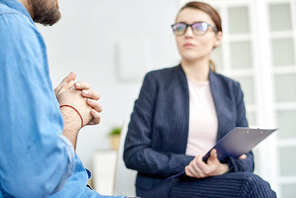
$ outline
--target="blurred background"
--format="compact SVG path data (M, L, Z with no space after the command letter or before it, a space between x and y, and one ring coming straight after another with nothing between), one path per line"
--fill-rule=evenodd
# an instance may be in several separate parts
M70 71L77 72L79 80L89 82L101 95L100 102L103 106L102 120L99 126L87 127L80 131L77 152L87 168L93 171L93 180L89 182L101 193L110 194L118 192L113 188L118 179L115 170L121 158L117 156L117 151L111 147L111 137L119 134L122 126L127 122L135 100L138 95L144 74L148 71L176 65L180 59L176 49L174 37L169 26L174 23L177 11L187 1L177 0L129 0L125 1L115 0L62 0L60 4L63 16L60 22L52 27L40 27L48 48L48 53L52 79L55 87ZM217 8L222 18L224 33L223 44L214 51L213 58L219 72L240 81L245 94L245 99L248 119L251 127L272 128L280 128L277 132L255 148L256 173L271 183L280 198L296 198L296 56L295 52L296 42L296 0L210 0L206 2ZM133 191L132 187L125 186L124 190L119 192L127 194ZM120 184L127 183L122 177Z

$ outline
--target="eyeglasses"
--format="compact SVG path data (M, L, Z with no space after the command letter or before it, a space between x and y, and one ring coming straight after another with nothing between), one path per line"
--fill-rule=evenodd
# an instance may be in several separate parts
M205 22L198 22L191 24L187 24L183 22L178 22L180 23L176 23L172 25L171 24L172 31L173 31L175 35L180 36L184 35L186 32L188 27L192 27L191 28L194 34L200 36L198 35L203 35L209 30L210 26L214 32L218 32L217 28L212 25Z

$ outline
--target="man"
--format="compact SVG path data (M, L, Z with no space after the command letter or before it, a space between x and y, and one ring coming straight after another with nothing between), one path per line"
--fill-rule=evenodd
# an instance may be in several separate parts
M0 0L0 102L1 106L0 115L0 197L10 198L15 197L22 198L57 197L65 198L104 197L87 188L88 173L75 153L76 141L79 130L86 125L99 123L100 106L96 102L98 98L96 93L90 89L88 85L82 82L74 85L75 74L70 73L54 92L51 83L48 70L48 65L45 44L34 22L40 23L44 25L53 25L58 21L61 15L58 8L58 0Z

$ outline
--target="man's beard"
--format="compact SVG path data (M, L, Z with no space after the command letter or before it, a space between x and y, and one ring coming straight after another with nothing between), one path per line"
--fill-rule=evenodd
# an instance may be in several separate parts
M33 21L44 25L50 25L50 26L54 24L61 18L61 14L58 7L57 2L56 0L30 0L31 2L32 9L33 15Z

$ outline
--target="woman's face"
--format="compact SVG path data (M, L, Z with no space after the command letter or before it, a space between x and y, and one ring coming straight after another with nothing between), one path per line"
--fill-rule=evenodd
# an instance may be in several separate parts
M198 35L194 34L194 33L190 27L188 27L184 35L176 35L176 41L179 53L183 60L190 61L194 61L202 59L206 57L210 57L212 50L220 44L222 37L222 32L215 33L213 29L210 27L207 32L202 35ZM180 12L176 19L176 23L182 22L188 24L192 24L198 22L205 22L215 27L215 25L209 15L202 11L197 9L190 8L186 8Z

